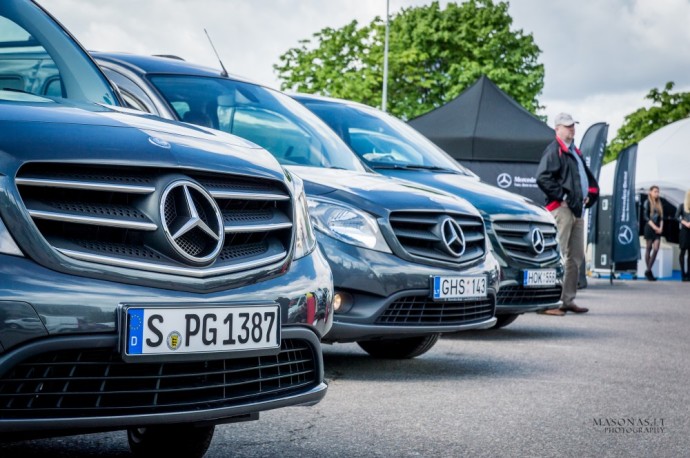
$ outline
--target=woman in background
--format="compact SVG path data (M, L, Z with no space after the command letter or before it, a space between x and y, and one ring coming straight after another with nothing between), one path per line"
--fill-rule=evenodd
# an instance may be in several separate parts
M690 190L688 190L685 195L684 202L679 205L676 214L676 219L678 219L680 224L679 243L680 254L679 259L681 271L681 281L690 281L690 258L689 254L690 250Z
M660 240L663 229L663 207L659 196L660 192L658 186L654 185L649 188L648 197L644 204L643 210L643 214L645 222L644 231L644 237L646 241L646 245L645 260L647 269L644 276L650 281L657 281L652 272L653 266L660 247Z

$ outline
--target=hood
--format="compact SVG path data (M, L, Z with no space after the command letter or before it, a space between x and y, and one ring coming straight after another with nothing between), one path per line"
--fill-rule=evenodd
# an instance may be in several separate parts
M483 218L489 220L496 217L507 217L534 218L548 222L552 222L552 217L543 207L536 204L531 200L524 197L474 179L457 174L423 170L380 169L380 172L388 176L403 179L442 190L465 199L479 210Z
M0 102L0 130L4 133L0 138L0 157L2 161L16 162L17 166L26 161L45 161L114 164L190 168L195 169L212 169L218 172L233 172L284 180L283 169L269 153L250 142L226 133L161 120L151 116L131 113L127 110L101 106L47 103L24 103L20 104Z
M308 196L322 196L343 202L364 210L379 217L387 217L391 211L413 211L417 210L455 212L479 216L479 212L465 200L449 194L444 191L404 180L400 180L371 173L364 173L338 169L330 169L315 167L287 166L286 168L300 177L304 180L305 189Z

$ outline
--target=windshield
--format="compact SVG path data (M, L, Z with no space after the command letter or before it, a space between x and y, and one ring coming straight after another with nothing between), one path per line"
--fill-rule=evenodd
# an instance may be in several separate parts
M105 78L81 47L76 44L52 18L30 1L2 0L0 4L0 100L15 102L41 102L50 103L61 98L84 102L94 102L112 105L117 105L117 99Z
M464 167L430 141L407 124L381 111L366 107L357 107L335 102L314 101L304 98L302 103L323 120L372 168L419 168L451 172L471 176L476 175Z
M336 168L359 171L365 170L359 159L349 149L321 120L293 99L279 92L254 84L222 78L172 75L152 75L148 78L172 107L181 121L221 130L249 140L271 152L281 164Z

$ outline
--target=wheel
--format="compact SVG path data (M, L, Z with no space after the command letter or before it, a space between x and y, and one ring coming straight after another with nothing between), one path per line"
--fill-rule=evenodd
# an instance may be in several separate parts
M499 329L507 326L512 323L518 318L519 314L504 314L500 315L495 315L497 320L495 325L490 329Z
M425 336L406 338L385 340L367 341L357 341L358 345L370 355L376 358L393 359L410 359L422 355L432 348L438 340L440 334L434 334Z
M175 456L197 458L203 457L210 445L213 437L215 426L196 426L192 424L181 424L177 425L154 426L128 429L127 433L130 449L135 456L147 457L158 456Z

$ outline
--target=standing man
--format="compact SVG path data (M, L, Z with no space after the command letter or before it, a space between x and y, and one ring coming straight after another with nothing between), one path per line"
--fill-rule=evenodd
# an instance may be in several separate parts
M578 306L574 302L577 290L579 271L585 257L585 230L584 211L595 203L600 192L596 180L586 164L579 150L574 146L575 122L570 114L560 112L555 119L556 139L546 147L537 170L537 184L546 196L546 208L551 211L557 223L559 243L565 267L561 299L563 304L560 309L545 310L543 314L562 316L568 311L576 313L586 313L588 308Z

